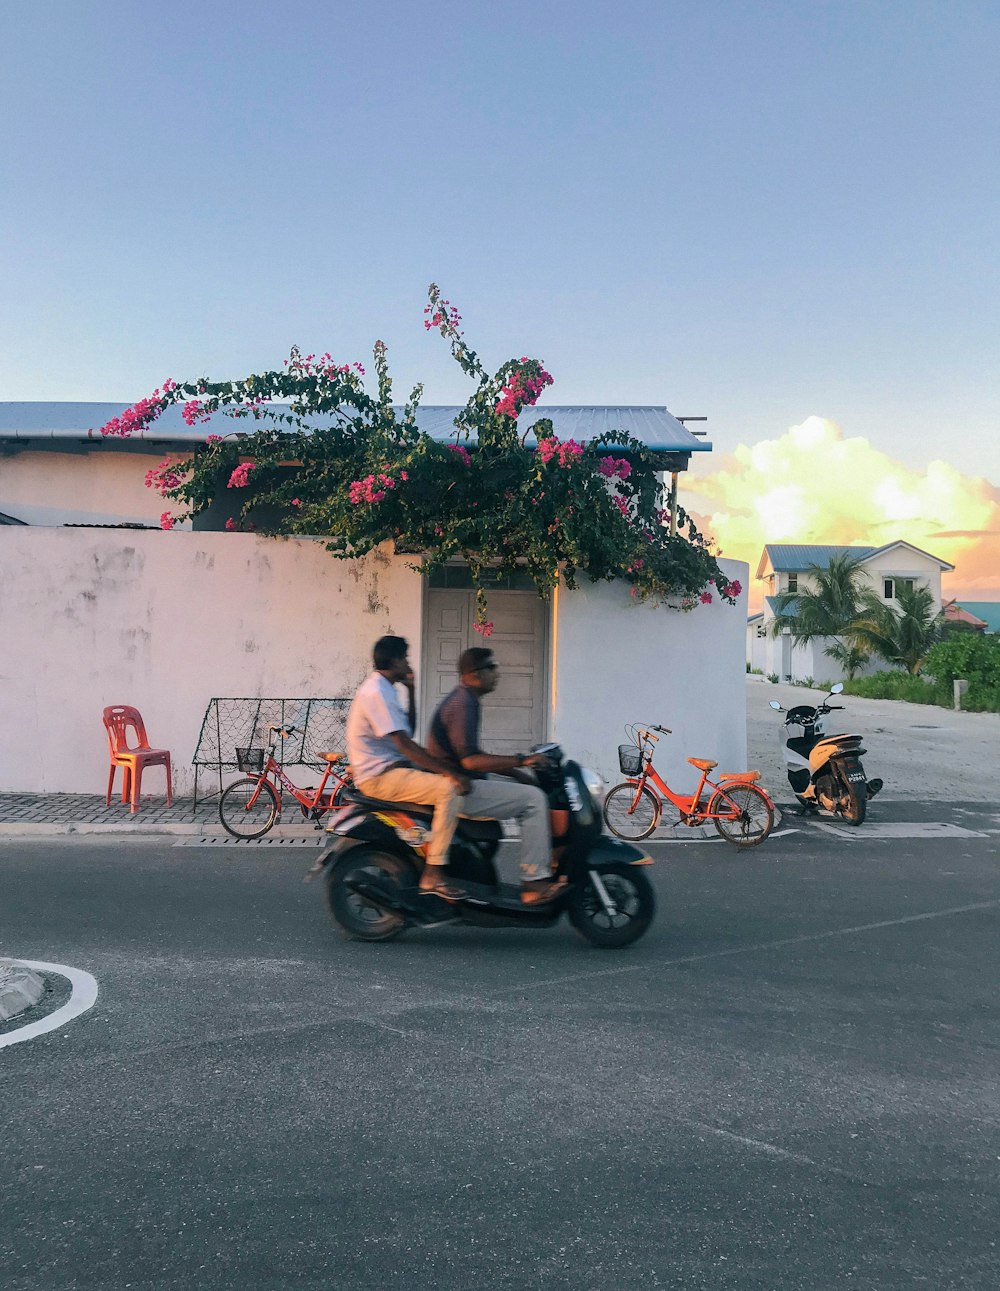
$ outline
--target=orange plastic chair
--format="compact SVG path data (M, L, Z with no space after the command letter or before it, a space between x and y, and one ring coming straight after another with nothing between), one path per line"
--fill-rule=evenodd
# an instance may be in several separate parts
M148 766L163 765L166 771L167 805L172 806L171 754L168 750L150 748L142 717L134 707L124 705L108 706L103 711L103 721L109 741L110 765L106 805L110 804L116 767L123 768L122 802L130 801L130 813L135 814L138 810L143 769ZM130 727L135 733L135 744L129 746L128 733Z

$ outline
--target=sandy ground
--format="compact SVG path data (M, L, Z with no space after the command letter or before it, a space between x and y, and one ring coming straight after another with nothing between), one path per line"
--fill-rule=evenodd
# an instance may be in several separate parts
M883 798L898 800L916 795L920 800L939 799L966 802L1000 802L1000 715L956 712L935 706L841 695L833 700L844 704L844 711L827 716L826 733L849 731L863 736L867 753L863 760L867 775L884 779ZM799 704L819 704L825 692L770 682L755 676L747 676L747 730L749 767L761 769L763 781L783 802L791 795L778 742L784 716L769 709L769 700L776 699L786 708Z

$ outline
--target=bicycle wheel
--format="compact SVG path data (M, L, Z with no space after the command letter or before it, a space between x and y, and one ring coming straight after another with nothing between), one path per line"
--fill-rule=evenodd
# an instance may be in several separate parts
M660 817L660 802L648 787L643 786L637 795L637 781L621 783L610 790L605 799L603 811L604 820L609 830L618 837L630 841L636 841L647 838L657 827Z
M247 778L239 780L228 786L221 796L219 806L219 818L226 831L234 837L242 839L254 839L262 836L272 828L278 816L279 804L277 794L269 781ZM259 784L260 791L255 800L251 802Z
M718 832L725 840L742 849L758 845L767 838L773 827L773 811L766 795L755 785L747 783L726 784L714 794L709 804L709 814L718 814L714 822ZM724 813L729 813L729 818L721 818Z

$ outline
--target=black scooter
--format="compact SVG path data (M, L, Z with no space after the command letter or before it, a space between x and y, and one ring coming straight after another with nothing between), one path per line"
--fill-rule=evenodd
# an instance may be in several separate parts
M636 941L649 927L655 912L654 890L641 868L653 859L635 847L603 835L599 798L604 787L599 776L566 759L558 744L546 744L532 751L546 755L545 763L534 769L534 780L549 798L553 843L553 871L568 882L548 903L527 906L520 901L520 887L501 883L494 863L503 833L499 821L459 819L445 872L466 894L451 902L417 890L433 811L425 804L393 802L367 798L355 790L345 793L346 805L330 828L336 839L320 856L309 875L323 874L329 913L338 930L349 938L375 942L392 939L409 927L431 927L457 922L486 927L549 927L565 913L575 930L593 946L618 949Z
M883 786L882 779L867 779L860 757L868 752L862 746L862 736L851 734L825 735L823 719L829 712L842 709L842 705L831 705L824 701L819 706L798 705L787 711L783 731L783 751L789 783L804 812L815 811L821 807L842 817L856 827L865 820L867 801L878 793ZM843 683L835 683L826 698L843 692ZM786 712L778 701L772 700L769 706L776 711ZM792 727L800 728L801 734L791 732Z

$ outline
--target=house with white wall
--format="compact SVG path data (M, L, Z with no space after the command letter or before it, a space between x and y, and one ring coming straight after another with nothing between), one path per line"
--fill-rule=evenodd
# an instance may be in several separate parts
M0 671L0 703L9 730L31 731L31 739L0 745L0 791L101 791L107 778L107 752L99 714L109 704L131 703L144 714L153 744L172 749L179 793L192 787L190 763L206 709L213 697L350 696L369 671L372 641L388 631L407 637L419 673L421 730L440 697L455 684L458 654L482 640L473 632L475 602L465 566L449 566L427 579L389 543L362 560L336 560L317 538L270 538L224 530L224 515L214 507L188 525L160 530L161 497L143 486L147 470L166 457L184 456L209 433L233 433L228 417L188 428L174 407L132 440L102 438L96 429L123 410L123 404L0 404L0 611L5 631L5 665ZM544 602L525 577L500 577L489 594L491 637L504 676L485 713L484 744L498 751L515 751L553 737L613 782L619 779L616 750L625 721L661 722L675 730L661 760L681 788L697 779L686 756L713 757L732 771L746 766L742 646L746 591L735 608L717 600L688 614L633 603L622 583L560 587ZM560 438L584 441L614 427L643 440L662 459L664 477L686 468L691 454L712 448L660 408L526 408L519 428L532 444L531 425L548 416ZM418 416L421 429L443 441L453 438L456 408L425 408ZM723 560L727 576L748 585L747 565Z
M803 644L795 644L789 628L774 636L774 623L779 610L779 597L817 588L816 570L827 570L831 558L849 555L855 560L862 581L888 605L894 605L899 588L927 587L931 592L935 614L941 611L941 574L954 569L953 565L902 540L876 547L859 545L769 544L764 547L756 571L756 579L764 585L763 609L747 619L746 657L748 666L783 680L838 680L836 663L823 653L832 641L822 637ZM885 667L884 663L871 664L870 671ZM786 612L795 613L793 603Z

